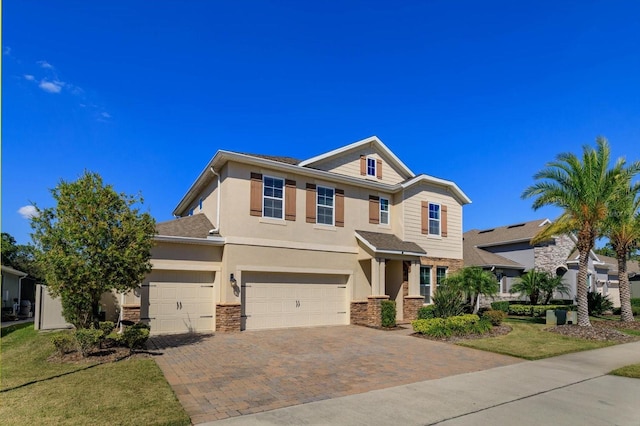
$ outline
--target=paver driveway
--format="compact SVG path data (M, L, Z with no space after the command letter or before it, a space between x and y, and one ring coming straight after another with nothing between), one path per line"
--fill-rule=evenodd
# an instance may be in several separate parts
M198 423L358 393L521 362L515 358L408 336L411 330L384 331L355 326L334 326L246 332L235 334L218 334L199 338L180 336L164 336L152 338L152 344L163 353L156 360L193 422Z

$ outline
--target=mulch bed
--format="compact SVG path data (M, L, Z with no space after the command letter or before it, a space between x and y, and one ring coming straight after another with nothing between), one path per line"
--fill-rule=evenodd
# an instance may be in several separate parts
M412 336L442 342L451 343L455 343L461 341L480 339L481 338L496 337L508 334L513 328L508 325L503 325L498 326L494 326L491 331L483 334L470 334L463 336L457 336L443 337L439 338L421 334L419 333L413 333Z
M576 325L565 325L557 326L545 329L547 331L571 337L583 338L583 339L603 341L611 341L619 343L624 343L639 340L638 336L628 335L616 329L629 329L640 330L640 322L598 321L591 321L593 327L583 327Z

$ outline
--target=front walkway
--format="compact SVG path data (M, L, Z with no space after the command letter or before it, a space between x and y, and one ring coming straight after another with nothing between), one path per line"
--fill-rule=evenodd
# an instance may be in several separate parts
M384 331L356 326L335 326L246 332L234 334L219 334L198 339L194 343L182 344L179 336L154 337L151 342L163 353L156 360L193 422L198 423L255 413L422 381L518 363L519 359L409 336L410 330Z

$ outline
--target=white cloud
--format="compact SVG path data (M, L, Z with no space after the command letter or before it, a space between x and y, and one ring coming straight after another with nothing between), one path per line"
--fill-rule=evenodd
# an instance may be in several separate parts
M49 82L51 81L42 80L39 85L40 88L45 91L49 93L60 93L63 85L64 85L64 83L59 81Z
M52 69L54 68L51 64L46 61L42 60L37 62L42 68L48 69Z
M106 112L102 112L101 115L104 118L111 118L111 115L110 114Z
M30 219L38 215L37 210L35 206L31 205L21 207L18 211L18 213L25 219Z
M11 54L11 47L7 46L6 45L3 49L3 54L6 55L10 56Z
M25 73L24 78L29 81L34 81L35 79L34 75L26 74Z

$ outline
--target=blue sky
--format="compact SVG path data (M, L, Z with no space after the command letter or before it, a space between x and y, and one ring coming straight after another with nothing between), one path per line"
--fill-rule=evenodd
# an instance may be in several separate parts
M55 1L8 0L2 3L2 230L15 236L19 243L29 242L30 227L18 210L34 202L45 208L54 204L49 192L61 179L74 180L86 169L99 173L119 191L143 194L146 207L158 221L169 220L174 207L217 149L308 158L375 134L414 171L455 181L474 202L464 209L464 229L484 228L559 215L552 207L533 212L530 200L520 200L521 191L533 183L532 175L561 152L579 152L599 134L609 138L614 158L640 159L640 2L634 1L401 1L313 1Z

